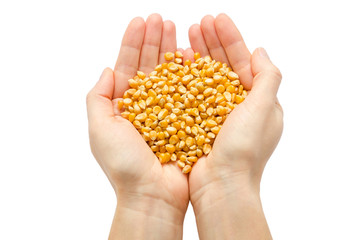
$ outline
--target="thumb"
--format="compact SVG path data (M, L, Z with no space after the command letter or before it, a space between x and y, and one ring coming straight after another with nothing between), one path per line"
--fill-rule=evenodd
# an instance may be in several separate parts
M253 52L251 60L251 64L252 72L254 77L253 84L251 92L255 92L254 94L258 95L263 96L275 97L278 91L279 86L282 78L282 76L278 68L270 61L269 57L266 52L264 48L258 48Z
M87 106L88 118L89 122L93 122L108 117L114 116L112 101L114 88L114 77L113 72L110 68L106 68L103 72L99 80L91 91L87 94Z

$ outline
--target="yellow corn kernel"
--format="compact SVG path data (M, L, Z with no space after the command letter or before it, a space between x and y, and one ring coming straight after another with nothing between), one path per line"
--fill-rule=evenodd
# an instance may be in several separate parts
M177 160L177 157L175 153L172 153L171 155L171 159L170 160L174 162Z
M189 126L193 126L194 124L194 119L191 117L187 116L185 119L186 125Z
M206 76L210 78L213 77L214 73L214 68L211 67L207 69L206 72Z
M164 146L159 146L159 152L161 153L165 153L166 151L166 147Z
M231 96L230 92L224 92L223 94L226 100L229 102L231 101Z
M125 111L121 113L121 117L128 119L129 117L130 112L126 111Z
M218 125L214 120L209 119L209 120L206 121L206 126L210 128L214 127Z
M140 113L142 114L137 114L139 115L135 116L135 119L141 122L144 122L147 118L147 114L145 113Z
M169 153L161 153L159 156L159 160L161 164L166 163L170 160L171 156Z
M177 133L177 129L174 127L167 127L166 130L170 135L175 135Z
M182 85L178 87L177 90L180 94L185 94L187 90L184 86L183 87Z
M206 154L206 155L210 153L211 149L211 145L209 144L204 144L203 149L204 154Z
M151 132L150 130L149 136L152 141L153 139L153 141L157 139L157 132L153 130Z
M154 97L151 96L147 98L146 101L146 105L148 106L152 105L154 101Z
M213 89L211 88L207 88L203 91L203 95L206 97L209 97L212 93Z
M208 132L207 135L208 138L213 139L216 137L214 133L212 132Z
M171 153L171 154L175 152L176 149L174 145L170 144L166 144L166 148L167 152Z
M169 118L170 122L176 122L177 121L177 117L176 114L172 113L169 115Z
M178 166L183 169L185 166L186 165L185 162L183 162L179 160L178 159L177 164Z
M231 71L230 70L227 74L227 76L230 80L231 81L238 79L239 79L239 77L235 72Z
M157 115L159 114L159 112L163 109L159 106L155 106L154 108L153 106L153 113Z
M131 123L132 122L135 120L136 114L134 113L130 113L128 117L128 119Z
M159 146L164 146L166 144L166 140L162 139L164 140L160 140L156 142L156 145Z
M194 59L196 60L200 58L201 56L199 52L195 52L194 55Z
M206 114L210 116L213 115L214 111L213 107L209 107L208 109L207 107Z
M235 102L238 104L242 103L244 101L244 97L239 95L236 95L235 98Z
M185 165L183 169L182 170L183 173L185 174L189 173L192 169L193 168L189 165Z
M195 139L191 137L187 137L185 141L186 145L189 147L193 145L194 143L195 145Z
M118 102L118 109L121 110L123 109L123 104L124 106L123 99L120 99Z
M179 142L179 139L177 135L172 135L169 139L169 143L175 145Z
M123 100L124 106L128 107L131 106L133 102L132 99L128 98L126 98Z
M197 162L198 158L195 156L191 156L187 158L188 161L193 162ZM196 150L195 153L196 155Z
M141 123L137 120L135 120L134 119L133 124L137 129L140 129L142 127Z
M164 56L165 60L168 61L172 61L174 58L174 53L170 52L166 52Z
M166 104L165 102L164 108L168 110L168 112L171 112L174 107L175 106L171 103L167 102Z
M153 122L154 121L149 118L148 117L145 121L145 126L147 127L151 127L151 126Z
M178 138L181 139L185 139L186 135L186 134L183 130L179 130L177 134Z
M205 79L205 84L209 86L211 86L215 83L214 82L213 78L209 78Z
M164 140L165 139L165 135L164 132L160 131L162 132L157 132L157 139L160 140Z
M212 128L211 127L211 132L215 134L218 134L220 130L220 127L216 126Z
M176 128L178 130L182 129L181 128L181 123L179 122L175 122L171 124L173 125L172 126Z
M230 85L228 87L227 85L226 91L231 93L235 93L236 91L235 90L235 86L231 85ZM236 81L238 81L237 79Z
M163 120L168 114L168 110L166 109L162 109L158 114L158 118L159 120Z

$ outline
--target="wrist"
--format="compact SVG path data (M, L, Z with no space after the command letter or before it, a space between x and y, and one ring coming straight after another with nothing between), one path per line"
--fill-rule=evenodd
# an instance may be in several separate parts
M213 211L220 209L224 209L229 204L237 203L252 204L260 204L260 184L251 179L247 176L243 175L244 176L226 177L215 177L206 184L199 188L194 191L191 188L190 198L196 215L200 214L204 212Z
M236 177L227 181L222 180L212 182L204 186L202 190L195 192L191 195L191 203L192 203L198 228L200 239L206 239L210 240L215 239L272 239L265 219L260 198L259 190L259 186L251 183L247 183L240 177Z
M173 206L160 199L156 199L148 196L125 196L121 197L117 196L117 206L110 234L110 239L182 239L184 213Z

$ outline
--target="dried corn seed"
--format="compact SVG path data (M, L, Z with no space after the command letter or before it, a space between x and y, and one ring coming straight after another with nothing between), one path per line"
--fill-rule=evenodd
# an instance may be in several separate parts
M139 129L143 126L142 125L138 120L134 120L136 121L133 121L133 125L138 129Z
M161 153L159 157L160 164L161 163L168 163L166 162L170 161L171 156L170 153Z
M123 99L120 99L118 102L118 109L121 110L122 110L124 104Z
M187 158L188 161L196 163L194 162L197 162L198 158L195 156L191 156ZM196 155L196 150L195 153Z
M179 140L178 136L174 135L172 135L169 139L169 143L174 145L178 143L179 141Z
M168 110L166 109L162 109L158 114L158 118L159 120L163 120L168 114Z
M244 101L244 97L239 95L236 95L235 100L236 103L239 104Z
M199 52L195 52L194 55L194 59L196 60L200 58L201 57Z
M211 145L209 144L204 144L203 149L204 154L208 154L211 150Z
M189 165L185 165L183 169L182 170L183 173L185 174L189 173L192 169L193 168Z
M184 168L186 164L184 163L186 162L183 162L179 160L178 159L177 164L180 168Z
M174 53L170 52L166 52L164 56L166 61L172 61L174 57Z
M174 153L176 149L174 145L170 144L167 144L166 147L167 152L172 153Z
M177 133L177 129L174 127L167 127L166 129L169 134L171 135L175 135Z
M141 122L144 122L147 118L147 114L145 113L140 113L142 114L137 114L139 115L135 116L135 119Z
M227 77L232 81L238 79L239 79L238 75L234 72L233 71L229 71L227 74Z
M128 119L131 123L132 122L135 120L136 114L134 113L130 113L128 117Z

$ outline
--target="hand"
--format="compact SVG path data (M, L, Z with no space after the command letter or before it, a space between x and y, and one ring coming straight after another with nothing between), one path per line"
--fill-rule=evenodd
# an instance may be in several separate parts
M204 17L200 25L193 25L189 31L190 42L193 50L189 49L185 50L184 56L192 56L194 50L200 52L201 56L210 55L213 59L228 63L239 76L244 88L250 91L245 101L238 105L228 117L217 137L209 155L200 159L194 167L189 177L190 198L194 208L199 229L200 239L223 239L222 234L228 231L232 232L236 239L262 239L257 237L258 233L262 237L270 236L262 210L260 201L259 188L262 174L267 161L276 147L282 132L283 113L276 96L281 78L280 72L270 61L264 49L258 49L251 55L235 25L229 17L224 14L221 14L215 18L208 16ZM210 225L215 225L216 225L210 231ZM250 229L254 229L256 233L251 233ZM214 223L212 218L217 218ZM220 229L224 231L220 234Z
M163 62L165 51L176 52L176 36L174 23L167 21L163 21L160 15L152 14L145 23L142 18L136 18L131 21L123 37L122 44L114 71L110 69L105 69L99 81L87 96L87 104L89 124L90 143L92 152L111 183L117 195L117 208L110 236L112 238L122 234L123 239L138 239L151 234L158 239L163 239L163 235L168 239L176 239L182 236L182 226L189 200L187 176L181 173L180 169L174 164L160 164L157 158L138 132L130 122L115 113L117 101L128 88L128 80L136 75L136 70L141 70L147 74L153 70L156 65Z

